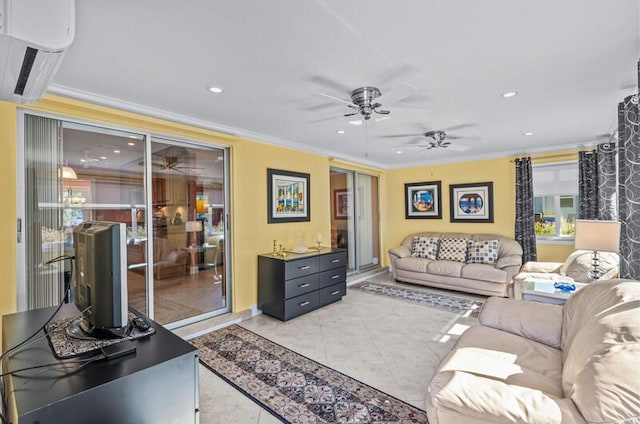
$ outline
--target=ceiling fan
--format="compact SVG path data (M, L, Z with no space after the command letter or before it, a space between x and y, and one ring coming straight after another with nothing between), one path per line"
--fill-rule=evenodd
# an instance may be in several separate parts
M373 114L388 115L392 112L387 109L383 109L381 97L387 106L396 104L402 101L418 100L418 89L409 83L401 83L394 89L386 90L386 94L382 97L383 91L376 86L371 85L367 85L352 89L346 85L335 81L325 76L311 76L310 81L328 88L333 92L343 93L349 96L349 100L325 93L316 93L317 95L322 96L346 106L351 109L348 113L343 114L344 118L361 114L364 120L370 120ZM411 69L408 65L396 69L379 80L381 82L375 85L383 86L395 78ZM326 104L314 105L306 110L318 110L331 106L331 103Z
M173 171L181 173L185 173L185 170L203 169L202 168L191 166L186 165L176 156L171 155L167 155L159 158L153 158L152 163L152 167L161 170ZM144 166L144 161L140 161L137 165Z
M468 150L469 146L454 145L449 141L445 141L447 138L451 140L467 138L472 138L470 137L452 135L448 135L446 131L467 128L476 126L476 124L462 124L453 126L440 130L431 130L425 129L424 132L416 133L390 135L382 136L382 138L395 138L414 137L413 142L398 146L392 146L392 148L414 147L426 150L437 148L450 148L451 150L462 151Z

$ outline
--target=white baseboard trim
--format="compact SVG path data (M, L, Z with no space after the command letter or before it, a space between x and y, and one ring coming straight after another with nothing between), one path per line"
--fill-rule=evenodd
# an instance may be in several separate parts
M252 304L250 308L251 312L251 317L255 317L255 316L263 314L261 313L263 312L259 309L258 308L256 304Z
M188 335L183 337L184 340L190 340L195 338L209 333L218 330L235 324L239 324L242 320L238 318L231 321L226 322L210 327Z

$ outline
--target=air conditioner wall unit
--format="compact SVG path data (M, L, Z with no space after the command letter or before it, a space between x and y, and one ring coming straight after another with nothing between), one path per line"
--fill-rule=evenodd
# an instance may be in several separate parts
M33 103L41 98L59 67L67 49L72 43L75 33L75 0L0 0L0 99L20 103Z

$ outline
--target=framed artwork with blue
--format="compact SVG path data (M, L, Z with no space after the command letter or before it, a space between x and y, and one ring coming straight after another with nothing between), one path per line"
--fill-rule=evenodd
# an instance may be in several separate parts
M442 219L441 200L441 181L405 183L405 219Z
M460 184L450 184L450 222L456 222L493 223L493 182L480 182L482 183Z
M310 174L297 172L273 169L267 169L268 193L268 223L278 223L310 221Z

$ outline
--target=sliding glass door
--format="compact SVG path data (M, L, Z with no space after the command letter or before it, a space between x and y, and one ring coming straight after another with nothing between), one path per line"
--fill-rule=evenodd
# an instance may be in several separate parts
M379 266L379 232L378 209L378 177L347 170L331 168L330 173L331 203L332 213L331 225L332 247L339 248L346 248L348 252L348 272L354 273L364 271Z
M22 159L18 170L24 177L24 186L18 188L18 213L21 223L18 243L19 269L18 305L20 310L59 304L72 275L68 262L46 264L53 257L73 254L72 229L80 223L87 221L110 221L127 223L127 273L129 305L170 327L228 311L228 269L226 255L227 178L225 149L182 141L154 138L148 134L49 118L24 113Z

